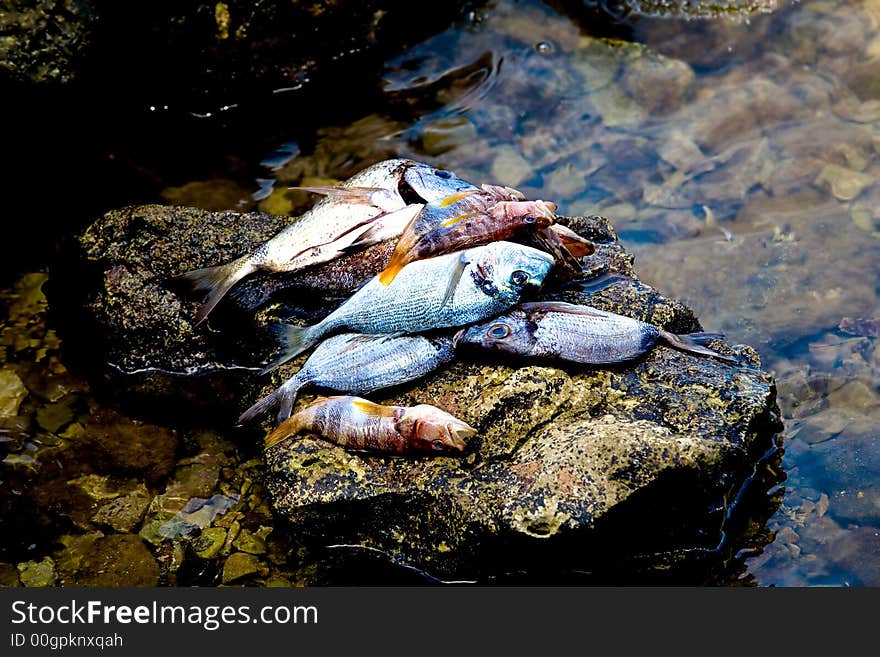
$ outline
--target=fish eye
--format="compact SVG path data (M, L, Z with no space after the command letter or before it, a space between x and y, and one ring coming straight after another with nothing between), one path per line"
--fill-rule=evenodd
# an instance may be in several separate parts
M513 272L510 279L511 283L516 286L523 286L529 279L529 275L526 271L518 270Z
M432 445L433 449L438 450L442 450L446 447L445 446L441 440L437 439L436 439L432 441Z
M452 175L450 171L440 169L436 169L434 172L435 175L439 177L444 179L448 179L452 177Z
M537 221L535 217L530 215L531 216L526 216L523 221L527 224L533 224Z
M487 331L487 335L491 338L496 339L503 339L507 337L510 333L510 327L505 324L495 324Z

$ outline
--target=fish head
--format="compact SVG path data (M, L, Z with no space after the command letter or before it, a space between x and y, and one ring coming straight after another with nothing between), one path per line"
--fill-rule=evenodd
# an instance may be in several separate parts
M519 229L540 230L549 227L554 224L556 204L539 200L537 201L502 201L497 203L489 209L488 213L499 225L506 225L515 230Z
M450 414L433 406L424 404L408 408L402 417L395 422L395 427L399 434L405 438L410 448L417 451L438 452L463 452L466 446L466 441L476 434L476 430Z
M550 254L531 247L504 241L498 241L485 246L473 248L471 274L476 286L489 296L504 296L518 298L523 292L540 287L556 260Z
M403 180L417 196L429 203L439 203L451 195L461 192L470 191L480 191L477 187L459 177L454 173L444 169L440 169L424 163L414 162L404 169Z
M456 336L456 346L464 345L477 347L495 352L518 356L527 356L531 354L535 346L537 325L529 319L525 311L515 310L484 322L473 325L459 332Z

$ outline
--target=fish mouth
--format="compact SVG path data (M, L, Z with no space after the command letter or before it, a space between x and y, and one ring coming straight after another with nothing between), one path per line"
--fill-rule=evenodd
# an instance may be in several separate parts
M466 328L462 328L455 333L452 339L452 344L453 348L457 348L459 340L463 337L468 329Z
M459 451L464 451L467 440L476 434L476 430L466 424L448 423L446 427L449 438L451 442L450 446Z

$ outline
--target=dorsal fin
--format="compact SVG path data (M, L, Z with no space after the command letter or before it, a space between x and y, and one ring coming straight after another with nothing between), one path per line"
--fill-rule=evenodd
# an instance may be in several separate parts
M364 399L356 399L352 401L352 406L364 415L368 417L383 418L393 418L395 415L395 407L391 406L383 406Z

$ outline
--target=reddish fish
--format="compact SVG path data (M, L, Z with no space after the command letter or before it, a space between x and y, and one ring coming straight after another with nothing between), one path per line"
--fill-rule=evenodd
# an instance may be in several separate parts
M480 190L467 190L449 195L441 201L427 204L406 226L386 268L379 275L379 281L386 286L390 284L402 268L411 262L511 238L526 232L538 235L546 234L554 221L555 204L542 201L527 201L520 191L507 187L484 185Z
M417 452L462 452L466 445L465 441L477 432L470 426L444 411L429 405L419 405L412 407L382 406L361 398L349 396L334 396L319 399L281 423L266 438L265 445L267 449L301 432L312 432L346 448L396 454L405 454Z

